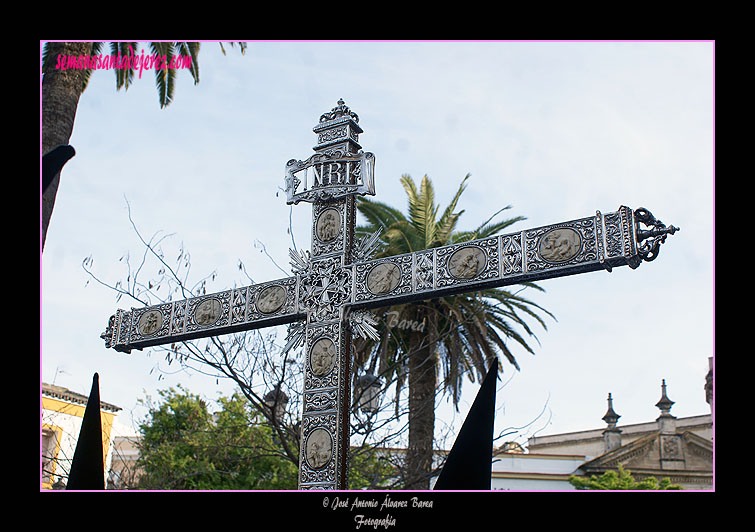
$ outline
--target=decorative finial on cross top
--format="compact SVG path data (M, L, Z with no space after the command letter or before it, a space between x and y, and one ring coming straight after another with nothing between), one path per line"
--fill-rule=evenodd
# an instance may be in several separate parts
M344 99L340 98L337 103L337 106L333 108L330 112L324 113L320 116L320 123L332 120L346 116L345 117L351 118L354 122L359 123L359 118L357 114L351 111L349 107L345 105Z

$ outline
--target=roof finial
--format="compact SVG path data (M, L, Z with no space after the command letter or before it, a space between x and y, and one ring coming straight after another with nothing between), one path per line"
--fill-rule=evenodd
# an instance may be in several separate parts
M608 394L608 410L602 419L609 425L603 432L604 450L607 453L621 447L621 430L616 427L616 423L620 417L613 409L613 402L611 393Z
M612 400L612 396L609 392L607 402L608 400L608 409L606 413L602 418L608 425L611 429L615 428L618 420L621 416L616 413L613 409Z
M669 412L674 402L669 399L667 395L665 379L662 379L662 394L661 398L655 406L661 410L661 417L671 416Z

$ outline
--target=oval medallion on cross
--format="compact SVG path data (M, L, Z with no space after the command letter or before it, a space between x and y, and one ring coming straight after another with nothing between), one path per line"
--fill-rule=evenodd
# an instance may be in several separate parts
M196 323L202 326L206 326L214 324L220 316L221 310L221 304L219 300L214 298L210 298L203 301L197 305L194 315Z
M163 319L162 313L157 310L150 310L144 313L143 313L138 322L137 326L139 333L143 336L150 336L159 330L162 325Z
M262 290L257 296L256 303L257 308L261 313L270 314L279 310L283 305L285 303L286 295L285 289L279 285L273 285Z
M400 281L400 269L395 263L386 262L377 265L371 269L367 277L367 288L375 295L387 293L395 289L398 285Z
M461 248L452 254L449 260L449 272L455 277L461 279L470 279L474 277L484 269L486 262L486 257L485 253L480 247L474 246L470 246Z
M324 242L328 242L334 240L339 234L341 226L341 216L338 210L334 208L329 208L321 212L317 219L315 227L315 232L318 239Z
M335 343L329 338L321 338L312 345L309 356L309 362L312 373L317 377L321 377L329 373L335 366L337 358Z
M313 469L319 469L325 466L330 460L332 455L333 439L329 432L322 428L317 428L311 432L306 441L305 446L305 457L309 466Z
M539 255L546 261L559 263L567 261L571 259L579 253L581 246L581 238L578 232L570 228L556 228L543 235L538 248Z

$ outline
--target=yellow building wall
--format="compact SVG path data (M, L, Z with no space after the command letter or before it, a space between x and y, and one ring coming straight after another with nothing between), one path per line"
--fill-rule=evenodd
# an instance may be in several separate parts
M84 413L86 408L85 405L74 404L56 399L42 396L42 409L48 411L71 416L83 419ZM103 460L104 458L103 468L106 469L109 457L111 434L115 415L111 412L100 410L102 430ZM62 427L43 422L41 428L57 432L56 447L54 456L57 457L61 447L61 443L64 436L64 430ZM41 486L45 489L51 489L51 482L44 482ZM79 433L66 435L77 441Z

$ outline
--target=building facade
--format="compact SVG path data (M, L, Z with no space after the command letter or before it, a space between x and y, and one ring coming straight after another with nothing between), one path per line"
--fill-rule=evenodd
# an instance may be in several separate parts
M41 458L40 475L41 489L64 489L66 484L86 408L88 397L63 387L42 383L41 388L41 431L40 452ZM113 429L120 407L100 401L100 409L103 437L103 456L105 460L103 470L108 472L112 455L114 433Z
M709 371L703 388L712 413L676 419L670 412L674 402L669 399L665 379L661 385L661 398L655 405L660 411L659 417L650 422L618 426L620 416L613 410L613 398L608 394L608 407L603 419L605 427L582 431L533 437L528 440L526 452L521 447L513 446L501 449L494 457L492 467L492 490L575 490L569 482L569 476L599 476L608 471L617 470L620 464L638 481L650 477L660 480L665 478L687 490L712 490L714 486L713 461L713 389L712 360L709 360Z

